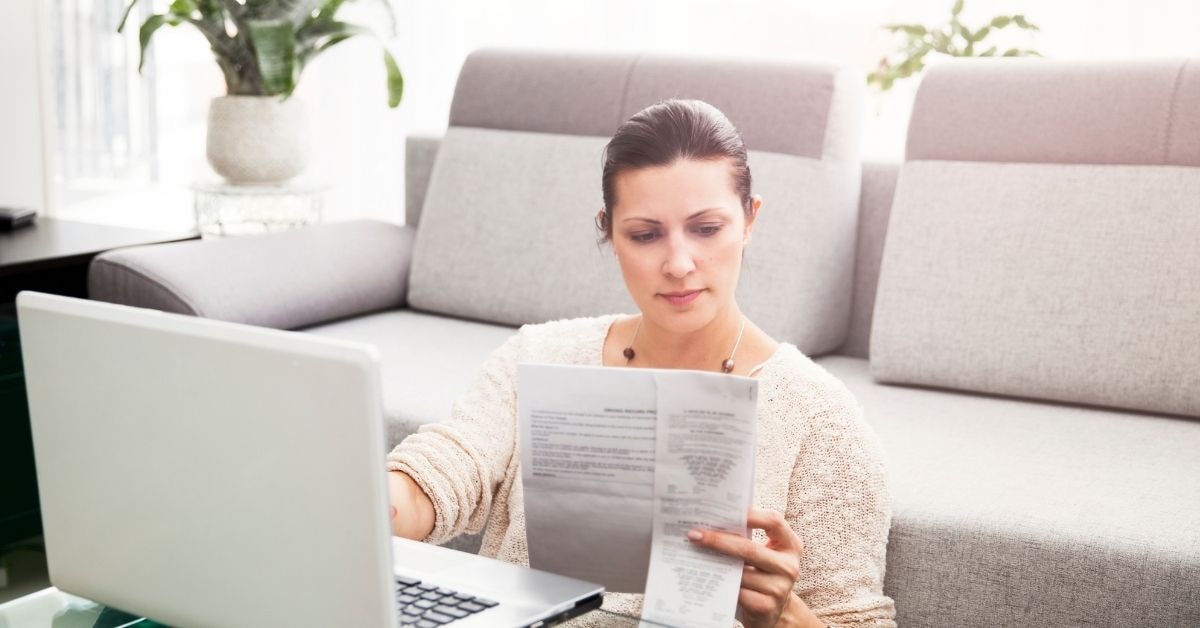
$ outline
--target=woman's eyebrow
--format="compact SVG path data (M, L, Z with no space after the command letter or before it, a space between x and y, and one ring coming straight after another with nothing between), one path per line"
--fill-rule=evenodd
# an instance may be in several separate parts
M701 216L709 212L722 210L724 207L713 207L711 208L703 209L688 216L686 220L691 220ZM621 222L639 221L654 224L661 224L661 221L643 217L629 217L622 220Z

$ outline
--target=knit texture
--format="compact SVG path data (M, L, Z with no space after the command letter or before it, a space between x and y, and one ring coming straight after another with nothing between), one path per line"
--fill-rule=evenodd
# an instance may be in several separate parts
M793 590L820 618L833 627L895 627L895 604L882 593L891 512L883 455L877 437L863 419L861 409L843 384L788 343L783 345L760 370L754 505L782 512L804 544L801 572ZM457 400L447 421L423 426L387 455L388 469L408 473L433 501L436 523L426 542L443 543L459 534L484 532L480 554L527 566L528 555L518 448L516 365L520 362L600 366L607 331L618 315L526 325L490 356L467 394ZM604 608L618 613L640 614L642 595L611 592L605 594ZM601 625L603 618L592 614L568 622L570 626ZM765 533L755 530L755 539L766 543Z

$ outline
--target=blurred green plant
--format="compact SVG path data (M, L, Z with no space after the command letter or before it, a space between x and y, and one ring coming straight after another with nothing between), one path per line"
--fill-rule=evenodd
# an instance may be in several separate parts
M139 31L141 53L139 73L143 67L147 48L153 35L164 25L175 26L187 23L198 29L207 40L224 75L228 94L289 97L296 88L301 72L317 56L338 43L359 35L374 36L374 32L364 26L339 20L336 15L346 0L172 0L164 12L150 15L142 24ZM386 74L389 107L398 107L403 93L403 76L393 56L384 45L383 56ZM133 8L140 0L130 0L117 31L122 33ZM395 16L388 0L378 0L386 8L390 23L390 35L395 33Z
M1008 57L1043 56L1033 49L1011 48L1000 52L997 46L983 47L985 40L997 31L1013 26L1023 30L1040 31L1038 27L1027 20L1024 15L1004 15L995 17L979 28L969 28L959 20L965 0L955 0L949 21L939 26L929 27L919 24L894 24L883 26L886 30L903 36L903 42L895 55L881 59L877 67L868 77L868 83L882 91L890 89L896 81L910 77L924 69L926 56L933 53L956 57Z

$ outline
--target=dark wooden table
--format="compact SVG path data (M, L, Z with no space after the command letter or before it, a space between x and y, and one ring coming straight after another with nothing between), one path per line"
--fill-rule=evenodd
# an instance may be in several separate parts
M161 232L40 217L37 223L10 232L0 231L0 552L8 544L40 534L41 528L34 463L14 301L18 291L30 290L83 298L87 297L87 273L90 262L98 254L115 248L195 239L199 237L196 232Z

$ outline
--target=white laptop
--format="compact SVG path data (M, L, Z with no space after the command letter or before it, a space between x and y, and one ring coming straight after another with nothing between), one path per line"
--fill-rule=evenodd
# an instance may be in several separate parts
M389 627L397 625L506 626L548 625L600 606L603 587L457 551L391 537L385 475L379 360L372 347L319 337L24 291L17 302L50 579L61 590L169 624L185 626L323 626Z

